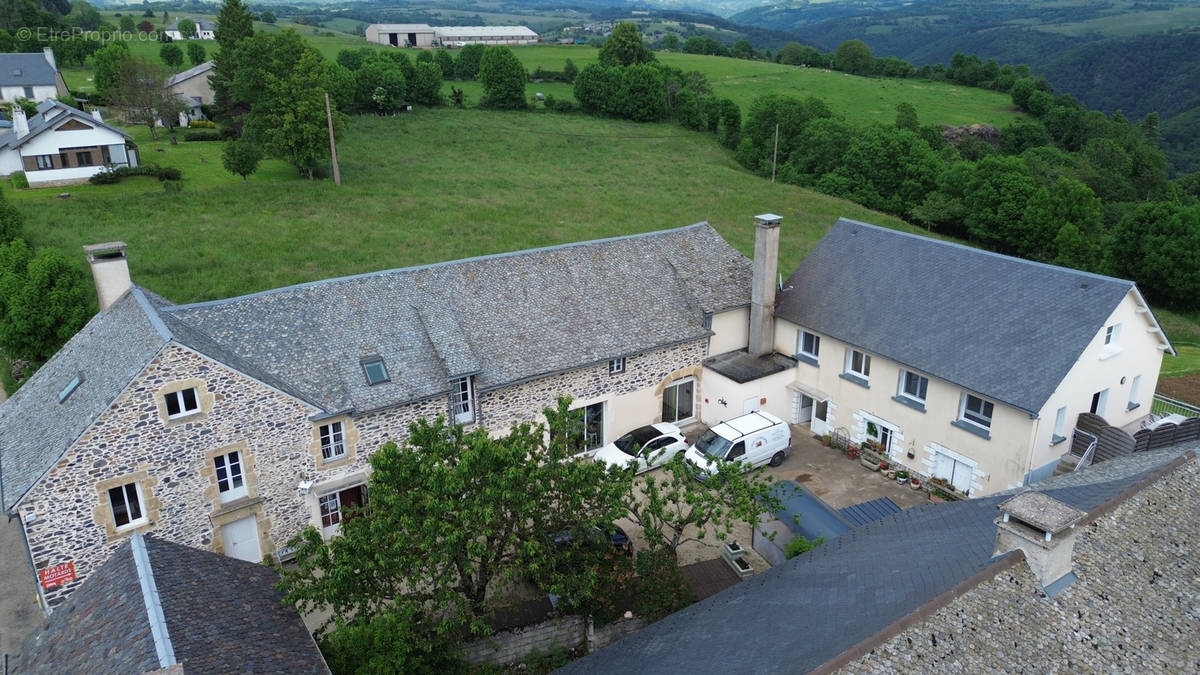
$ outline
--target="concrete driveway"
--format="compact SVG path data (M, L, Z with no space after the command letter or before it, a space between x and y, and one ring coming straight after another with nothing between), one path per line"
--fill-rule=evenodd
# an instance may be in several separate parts
M27 552L21 535L19 521L0 516L0 567L3 571L0 575L0 653L14 654L22 641L40 626L44 615L38 604Z

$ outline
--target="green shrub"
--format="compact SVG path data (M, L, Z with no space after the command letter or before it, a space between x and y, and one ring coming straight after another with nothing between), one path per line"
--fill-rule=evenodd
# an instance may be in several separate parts
M221 131L211 130L213 131L188 131L183 134L185 142L221 141L225 140L224 135Z
M136 167L110 167L90 177L89 183L101 185L118 183L122 178L132 176L152 176L161 181L179 181L182 176L180 169L172 167L163 167L156 164L148 164Z
M216 124L214 122L207 120L190 120L188 124L188 128L197 128L212 129L216 127Z
M784 552L787 559L791 559L797 556L807 552L824 543L825 540L823 536L815 540L810 540L802 536L797 535L785 545Z
M695 602L695 595L680 571L673 555L668 550L646 550L638 553L636 561L638 580L634 595L635 610L649 621L656 621Z
M29 187L29 184L26 175L23 171L18 171L12 174L11 178L14 188L19 189L24 189Z

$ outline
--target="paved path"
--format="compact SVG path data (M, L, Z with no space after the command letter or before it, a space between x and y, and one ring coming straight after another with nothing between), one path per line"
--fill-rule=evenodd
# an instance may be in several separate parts
M27 552L21 535L19 522L0 515L0 653L13 654L25 638L40 626L44 616L36 600L36 593Z

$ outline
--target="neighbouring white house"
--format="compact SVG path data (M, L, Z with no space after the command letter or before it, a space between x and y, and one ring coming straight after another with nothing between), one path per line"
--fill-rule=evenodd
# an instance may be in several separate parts
M179 20L177 20L168 27L164 29L164 34L172 40L194 39L205 40L212 40L216 39L215 32L215 24L206 20L192 19L196 26L196 35L191 38L185 38L180 31L178 27Z
M201 111L201 106L214 103L214 93L208 78L214 66L214 62L210 60L174 75L167 79L165 87L188 104L188 118L194 120L203 119L205 115Z
M36 115L28 118L18 105L12 107L12 127L0 130L0 176L23 170L31 187L67 184L85 181L107 166L138 166L137 148L128 134L103 122L98 111L89 114L55 100L47 100L38 106Z
M500 45L517 45L536 44L539 38L537 33L524 26L441 26L435 27L424 24L370 24L365 31L366 38L369 42L400 47L410 47L429 48L440 46L453 47L471 44Z
M24 53L8 53L0 54L0 101L12 102L22 98L37 102L69 95L69 91L56 64L52 47L45 47L42 52Z
M943 478L963 494L985 495L1048 478L1071 446L1080 413L1094 413L1131 434L1150 411L1163 354L1175 352L1134 282L1024 260L844 219L838 221L779 289L777 303L773 302L775 270L767 270L754 295L766 298L759 330L751 319L750 354L764 354L748 369L745 357L713 357L707 366L722 378L704 376L706 397L721 393L730 406L752 407L758 404L820 434L842 433L852 442L876 441L891 459L924 476Z

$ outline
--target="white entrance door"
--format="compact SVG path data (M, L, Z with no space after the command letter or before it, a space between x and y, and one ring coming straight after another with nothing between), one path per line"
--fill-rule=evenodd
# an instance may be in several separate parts
M742 413L746 414L757 411L759 408L759 403L760 397L756 396L744 399Z
M797 415L796 423L801 425L810 423L813 415L814 400L810 397L800 393L799 411Z
M262 557L258 534L256 516L252 515L222 526L221 530L225 553L228 556L252 562L261 562Z

